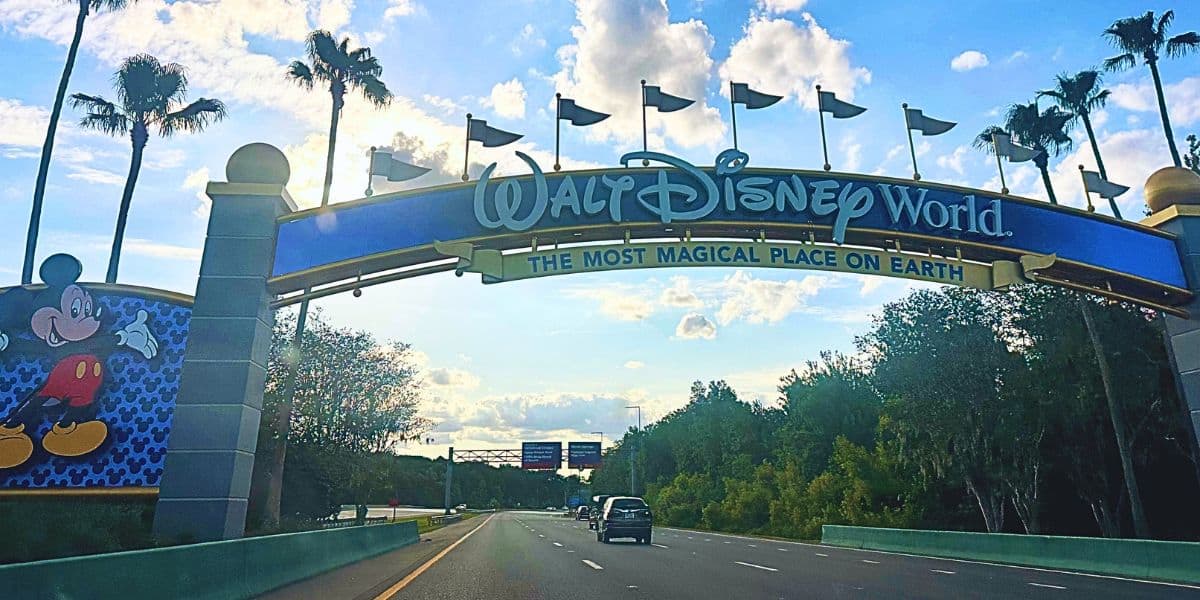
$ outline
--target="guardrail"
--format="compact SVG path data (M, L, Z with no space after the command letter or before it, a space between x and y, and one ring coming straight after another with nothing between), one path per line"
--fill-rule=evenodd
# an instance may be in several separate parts
M325 520L319 522L321 529L337 529L361 525L371 525L384 524L389 522L389 517L366 517L361 523L355 518L337 519L337 518Z
M462 518L462 514L451 514L449 515L433 515L429 517L430 523L436 525L443 525L460 521Z
M66 558L0 566L0 588L3 598L49 600L86 598L99 600L137 598L240 599L255 597L273 589L358 561L418 542L417 523L409 521L386 525L293 533L125 552Z
M834 546L898 552L940 557L966 559L1148 579L1194 583L1200 583L1200 543L1126 539L912 530L824 525L822 529L822 544Z

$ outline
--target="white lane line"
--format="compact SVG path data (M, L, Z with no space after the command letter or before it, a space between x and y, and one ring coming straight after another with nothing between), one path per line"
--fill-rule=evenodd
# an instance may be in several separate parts
M584 559L581 561L592 568L596 570L603 570L603 567L590 560Z
M881 564L877 561L875 561L866 559L862 559L861 562L869 564Z
M722 543L727 544L731 544L731 542L729 541L725 541Z
M788 552L788 550L783 548L775 548L779 551L784 552Z
M754 544L747 544L747 546L753 548L757 548L758 546Z
M936 573L951 575L956 574L954 573L956 572L952 571L937 569L932 569L929 571Z
M664 549L669 549L669 546L658 544L650 544L653 546Z
M567 553L575 553L575 551L573 550L567 550Z
M778 569L768 567L760 565L738 561L733 561L737 564L749 567L767 571L772 572L777 572Z
M691 536L687 536L687 539L692 540L690 539L694 539L695 538Z
M1029 585L1038 587L1062 590L1068 589L1066 587L1048 584L1044 584L1032 582L1029 582Z
M827 557L830 555L823 553L815 553L816 556L823 557Z
M553 542L553 545L557 547L563 547L563 544L557 542Z
M539 534L538 537L540 538L544 538L546 537L542 534Z

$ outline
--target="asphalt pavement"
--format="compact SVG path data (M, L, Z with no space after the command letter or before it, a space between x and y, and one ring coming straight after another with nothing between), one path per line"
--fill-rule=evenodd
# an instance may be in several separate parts
M571 600L651 598L655 599L914 598L1200 598L1200 588L1017 567L884 553L656 527L652 546L622 540L607 544L598 543L586 523L547 513L509 512L471 521L471 536L448 548L435 563L425 565L416 576L411 573L378 597L399 599L446 600L558 599Z

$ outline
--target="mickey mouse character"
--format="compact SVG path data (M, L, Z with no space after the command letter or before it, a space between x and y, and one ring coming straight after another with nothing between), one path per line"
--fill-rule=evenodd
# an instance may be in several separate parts
M148 360L157 354L158 344L146 324L148 312L139 310L134 321L111 335L98 335L102 328L101 308L87 291L75 283L83 270L80 262L69 254L56 254L44 260L39 273L47 288L38 292L16 287L0 295L0 352L15 352L27 356L49 356L57 360L44 383L21 400L0 422L0 469L18 466L27 461L33 452L33 442L26 431L34 432L42 418L58 413L58 418L41 443L49 454L67 457L81 456L96 450L108 437L108 426L96 418L99 407L95 401L104 377L104 357L122 345L140 353Z

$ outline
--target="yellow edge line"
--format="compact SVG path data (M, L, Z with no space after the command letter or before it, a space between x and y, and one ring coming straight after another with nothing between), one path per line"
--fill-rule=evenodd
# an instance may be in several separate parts
M404 578L377 596L374 600L387 600L399 592L460 544L488 523L495 515L494 513L478 526L470 531L433 557Z

